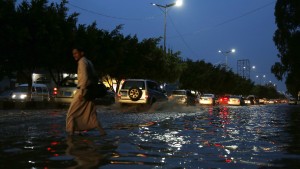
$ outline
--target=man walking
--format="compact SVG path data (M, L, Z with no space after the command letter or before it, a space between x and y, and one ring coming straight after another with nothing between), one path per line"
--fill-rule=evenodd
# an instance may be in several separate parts
M77 61L78 65L77 71L78 83L76 92L68 110L67 114L66 123L66 130L69 135L73 135L75 131L91 130L97 128L99 131L101 136L107 134L102 127L100 122L97 120L97 116L96 109L94 102L90 100L86 100L84 97L87 91L87 87L92 81L89 76L89 69L94 71L92 63L84 56L84 51L79 48L73 48L72 52L74 59Z

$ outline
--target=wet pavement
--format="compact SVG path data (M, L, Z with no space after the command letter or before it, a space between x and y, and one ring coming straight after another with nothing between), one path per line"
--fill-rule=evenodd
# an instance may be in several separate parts
M165 168L176 169L194 169L198 168L211 169L255 168L262 169L277 169L282 168L295 169L300 168L300 106L280 105L260 105L236 107L232 106L187 106L177 106L166 103L154 105L150 110L138 110L133 107L120 108L116 105L106 106L98 106L98 117L109 135L100 137L97 131L88 131L72 137L68 137L65 132L65 120L67 108L30 109L18 110L20 109L0 110L0 168L44 168L90 168L113 169L117 168L126 169L142 168L161 169Z

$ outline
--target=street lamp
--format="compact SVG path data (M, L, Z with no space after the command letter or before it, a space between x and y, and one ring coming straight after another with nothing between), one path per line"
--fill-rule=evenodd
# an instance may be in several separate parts
M166 51L166 30L167 20L166 22L167 16L167 10L169 7L176 6L181 6L183 4L182 0L178 0L175 2L170 4L162 5L154 3L152 3L153 6L157 6L158 7L163 11L164 15L164 47L163 45L165 56L167 52Z
M254 73L256 69L256 66L252 66L252 69L251 69ZM250 78L251 76L251 71L250 73ZM254 80L255 82L255 79Z
M228 55L228 54L233 53L237 52L236 51L235 49L231 49L231 50L224 52L220 50L218 52L225 56L226 57L226 61L225 66L226 64L226 70L228 66L228 57L227 59Z
M263 82L265 85L265 81L266 75L256 75L257 80L259 77L260 83L261 86L262 84L262 80L263 78Z

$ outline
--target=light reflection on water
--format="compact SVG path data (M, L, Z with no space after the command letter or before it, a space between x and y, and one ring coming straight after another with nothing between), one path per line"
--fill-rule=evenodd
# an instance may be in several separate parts
M152 110L148 112L120 112L115 109L106 109L99 113L102 122L108 133L106 137L99 137L96 131L84 132L82 136L66 137L64 131L65 111L50 111L41 117L40 112L29 112L26 117L21 113L16 116L23 118L2 119L0 125L1 142L0 168L7 168L110 168L220 168L288 168L299 167L300 153L299 148L300 142L299 135L300 113L297 107L293 110L287 106L254 106L232 107L221 106L217 107L183 107L157 111ZM16 123L23 124L18 127L14 126ZM11 117L5 114L5 118Z

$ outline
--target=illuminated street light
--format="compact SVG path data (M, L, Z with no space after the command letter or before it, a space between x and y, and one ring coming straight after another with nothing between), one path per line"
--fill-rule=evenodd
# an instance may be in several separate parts
M266 75L256 75L257 80L259 77L260 83L261 86L262 84L262 79L264 79L263 83L265 83L265 81Z
M256 70L256 66L254 65L251 67L251 71L255 72ZM256 80L254 79L253 79L254 81ZM251 77L251 76L250 75L250 77Z
M168 8L174 6L178 6L176 7L182 6L183 2L182 0L178 0L175 2L170 4L162 5L154 3L150 3L154 6L157 6L158 7L163 11L164 15L164 47L163 45L165 56L167 52L166 49L166 27L167 23L166 19L167 15L167 10Z
M237 52L236 51L235 49L231 49L231 50L224 52L220 50L218 52L225 56L226 58L226 63L225 64L227 70L228 64L228 57L227 59L228 55L228 54L233 53Z

